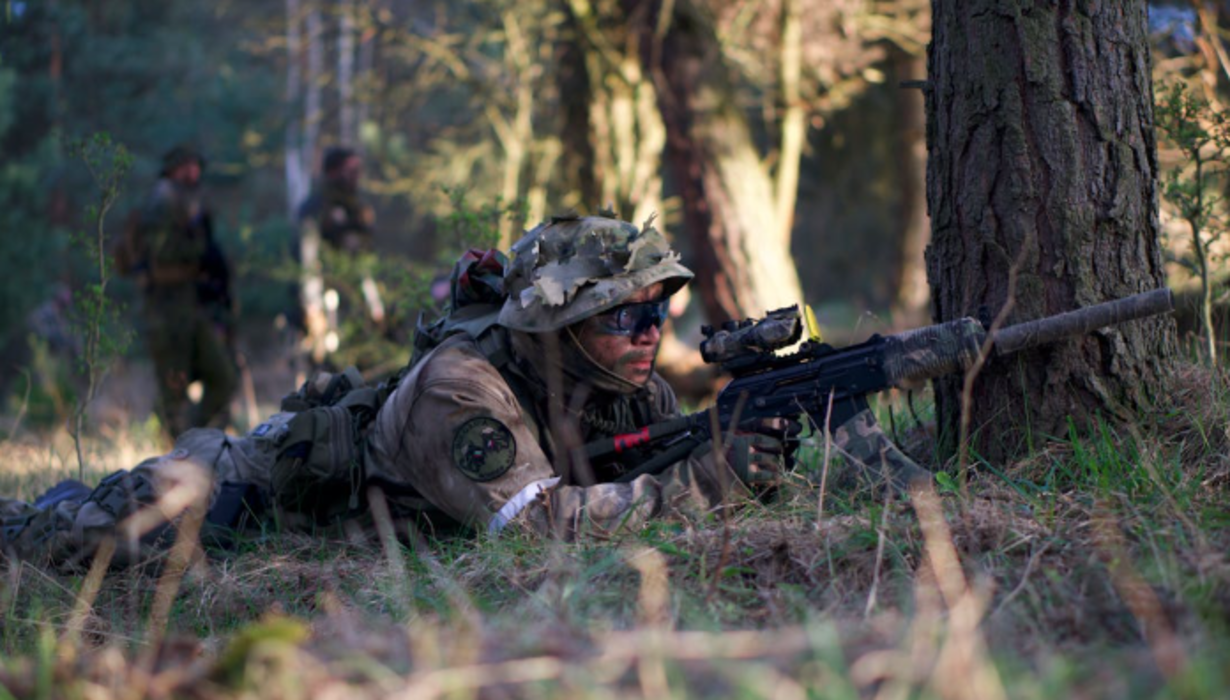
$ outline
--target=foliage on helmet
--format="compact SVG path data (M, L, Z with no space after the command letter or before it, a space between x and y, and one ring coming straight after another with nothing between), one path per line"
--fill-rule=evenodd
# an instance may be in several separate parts
M640 228L612 217L568 215L554 217L525 234L512 248L513 259L505 274L505 288L509 296L500 315L500 323L506 327L533 332L557 330L618 305L641 289L662 281L667 295L677 291L694 275L679 262L679 256L649 220Z

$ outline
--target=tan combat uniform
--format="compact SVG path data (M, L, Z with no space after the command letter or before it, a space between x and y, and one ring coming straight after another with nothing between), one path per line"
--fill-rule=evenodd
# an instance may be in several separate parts
M647 518L672 515L700 515L722 504L727 494L742 497L749 493L728 469L718 472L712 455L688 458L656 476L643 475L628 483L584 484L580 465L562 474L567 439L543 425L550 408L535 404L533 397L520 397L500 371L482 354L471 337L457 334L433 351L404 379L377 416L369 440L368 479L412 485L420 495L452 519L495 534L514 522L570 539L584 532L610 533L622 528L637 529ZM656 374L646 391L652 421L677 415L674 393ZM579 441L615 434L573 422Z

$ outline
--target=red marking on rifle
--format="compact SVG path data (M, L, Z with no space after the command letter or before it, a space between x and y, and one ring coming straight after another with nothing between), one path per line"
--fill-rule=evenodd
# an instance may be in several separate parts
M650 437L648 426L638 432L615 436L613 437L615 452L618 453L626 449L632 448L649 441Z

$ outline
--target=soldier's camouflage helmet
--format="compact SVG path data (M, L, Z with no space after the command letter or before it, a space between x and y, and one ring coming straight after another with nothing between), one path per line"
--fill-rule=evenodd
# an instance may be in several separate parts
M662 281L666 296L675 293L693 277L693 273L683 266L663 235L652 226L652 219L639 229L631 223L604 216L581 217L570 214L555 217L531 230L512 246L513 259L504 276L507 297L497 321L506 328L528 332L548 332L558 330L619 305L641 289Z

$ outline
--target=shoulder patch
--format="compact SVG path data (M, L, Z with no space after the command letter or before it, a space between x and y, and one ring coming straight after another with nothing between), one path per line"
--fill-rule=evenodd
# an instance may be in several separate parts
M460 426L454 434L452 445L452 456L454 465L471 480L482 482L491 481L501 476L510 469L515 459L516 451L515 439L511 431L500 421L487 417L475 417Z

